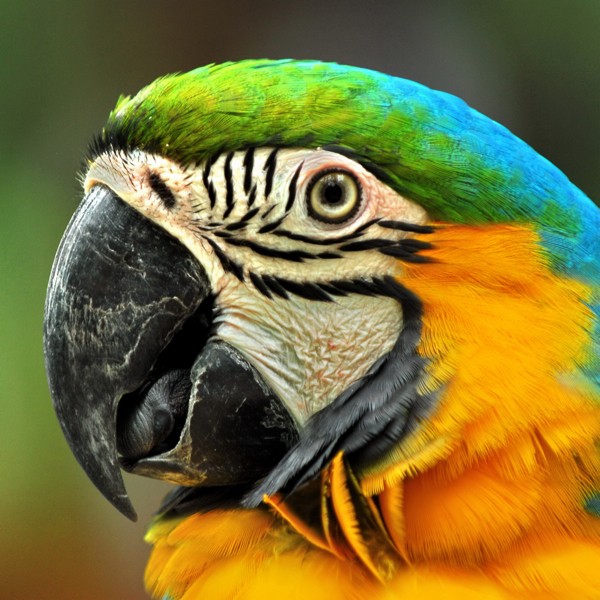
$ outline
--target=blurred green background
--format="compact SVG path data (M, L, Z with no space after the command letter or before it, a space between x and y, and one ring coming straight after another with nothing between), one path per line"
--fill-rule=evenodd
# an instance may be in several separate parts
M56 246L80 195L76 174L90 135L98 131L120 92L132 92L164 72L187 70L205 63L253 57L319 58L369 67L412 79L457 94L482 111L505 124L560 167L593 199L600 199L600 2L596 0L567 0L329 1L282 2L278 1L59 0L43 2L0 0L0 565L0 598L10 600L145 598L141 581L148 550L142 540L144 527L167 487L156 482L126 479L141 520L135 526L117 513L93 488L70 455L54 416L46 387L41 346L41 323L46 284Z

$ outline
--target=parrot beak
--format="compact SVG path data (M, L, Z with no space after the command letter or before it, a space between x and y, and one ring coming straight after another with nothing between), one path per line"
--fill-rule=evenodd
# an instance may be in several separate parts
M120 469L188 485L218 485L254 481L286 451L296 438L296 429L289 415L255 370L234 348L217 339L208 341L214 301L205 269L181 243L125 203L107 187L96 185L90 190L73 217L63 237L54 262L47 294L44 323L44 347L49 387L59 421L73 453L94 484L121 513L135 521L135 512L125 489Z
M135 513L124 487L117 455L116 418L119 399L142 384L162 348L184 320L208 296L209 288L205 272L183 246L124 203L107 187L95 186L87 195L73 217L64 235L54 262L47 295L44 323L44 347L49 385L55 409L70 447L90 479L115 507L131 519L135 519Z

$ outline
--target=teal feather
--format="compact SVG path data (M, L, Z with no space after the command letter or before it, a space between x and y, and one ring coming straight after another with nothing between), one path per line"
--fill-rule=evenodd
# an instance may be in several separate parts
M585 503L585 507L588 512L593 515L600 518L600 492L588 498Z

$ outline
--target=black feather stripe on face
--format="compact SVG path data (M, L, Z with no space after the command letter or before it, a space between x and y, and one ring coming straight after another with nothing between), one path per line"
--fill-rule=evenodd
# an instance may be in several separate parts
M265 163L264 168L266 172L265 181L265 190L264 194L267 199L269 197L272 190L274 176L277 164L277 155L278 149L274 148L269 155Z
M245 154L243 163L244 167L244 192L248 196L251 189L253 175L254 157L255 149L252 147L247 150ZM251 202L249 200L248 204L249 208L251 206Z
M234 154L235 153L229 152L224 163L224 175L226 187L226 208L223 217L224 220L228 218L234 207L234 199L233 176L231 164Z
M160 174L153 172L149 174L148 180L151 188L158 196L161 200L164 206L168 209L174 208L177 202L176 198L169 187L165 183Z

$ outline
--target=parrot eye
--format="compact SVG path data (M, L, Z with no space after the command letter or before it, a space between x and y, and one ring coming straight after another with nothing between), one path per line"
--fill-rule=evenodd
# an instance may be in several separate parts
M346 171L337 170L318 173L309 184L307 191L308 211L311 217L325 223L338 224L346 221L356 214L361 202L361 190L357 180L354 175Z

